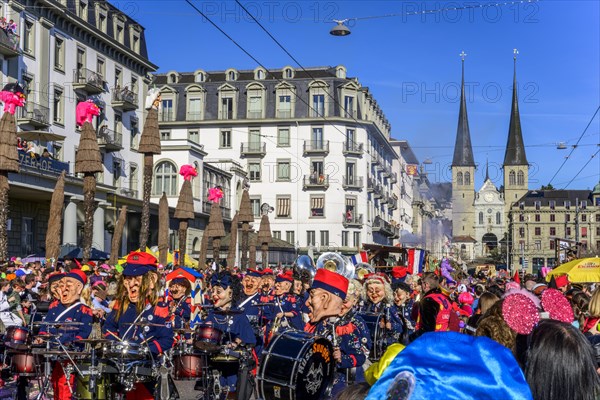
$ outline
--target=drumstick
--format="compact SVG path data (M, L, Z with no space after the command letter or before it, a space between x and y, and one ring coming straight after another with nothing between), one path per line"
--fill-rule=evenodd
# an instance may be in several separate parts
M122 341L116 334L108 330L106 332L111 335L115 338L120 341Z
M153 339L153 336L152 336L150 337L149 337L145 339L141 342L141 344L145 344L152 339Z

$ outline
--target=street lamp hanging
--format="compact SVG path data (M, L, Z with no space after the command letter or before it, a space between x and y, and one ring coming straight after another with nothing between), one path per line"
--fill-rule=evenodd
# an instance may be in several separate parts
M344 24L349 20L346 19L342 20L333 20L338 24L333 28L331 29L330 34L334 36L345 36L350 35L351 31L350 32L349 28Z

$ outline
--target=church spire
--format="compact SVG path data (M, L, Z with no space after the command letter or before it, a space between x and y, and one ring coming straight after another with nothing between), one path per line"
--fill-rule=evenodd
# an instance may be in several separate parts
M509 127L509 131L506 150L505 152L504 165L528 165L522 134L518 104L517 90L516 63L518 50L514 48L514 70L513 81L512 106Z
M469 166L475 167L471 142L470 135L467 112L464 82L464 62L466 55L463 51L460 55L462 59L462 70L461 93L459 116L452 166Z
M486 172L484 181L485 183L488 179L489 181L489 161L486 157Z

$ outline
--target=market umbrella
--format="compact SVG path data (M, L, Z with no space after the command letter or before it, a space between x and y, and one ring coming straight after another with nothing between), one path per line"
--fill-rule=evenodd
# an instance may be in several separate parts
M546 277L546 281L549 282L553 277L567 275L571 283L600 282L600 257L593 257L591 258L586 258L574 260L566 263L550 271Z
M64 141L66 136L51 132L36 130L32 131L22 131L17 133L17 136L25 140L53 142L58 141Z
M110 254L106 252L92 247L90 250L90 255L88 260L107 260L110 258ZM58 258L63 258L67 256L76 259L83 259L83 250L80 246L76 248L63 254L61 250L61 256ZM63 247L63 252L65 249Z

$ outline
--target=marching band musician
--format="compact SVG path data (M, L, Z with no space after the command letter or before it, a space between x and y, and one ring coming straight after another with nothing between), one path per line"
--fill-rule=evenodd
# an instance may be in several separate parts
M330 318L339 316L342 310L343 302L345 300L349 284L348 279L334 272L322 268L317 270L309 296L307 303L311 310L310 319L304 328L305 332L327 337L332 337Z
M414 331L415 322L412 319L412 314L414 302L411 298L412 289L407 283L399 282L392 285L394 296L394 304L391 308L391 315L392 325L401 324L403 333L403 337L407 340L400 341L404 344L408 344L408 338Z
M368 356L371 345L370 333L364 321L360 316L356 314L358 302L362 296L362 286L360 282L352 278L349 283L346 297L343 302L340 317L335 324L336 334L336 341L333 356L335 360L338 371L335 378L332 393L333 398L347 385L364 381L364 371L363 366Z
M261 329L262 317L263 313L260 307L255 304L260 303L260 297L259 290L261 282L261 272L253 269L248 269L242 281L243 291L243 296L237 307L246 315L253 329L256 339L256 345L255 350L258 355L262 349L263 341L263 333Z
M175 328L187 328L191 320L191 283L186 277L177 277L169 282L169 294L167 298L170 312L173 318L173 323Z
M269 322L266 331L269 339L278 332L279 328L286 328L290 327L298 330L302 330L304 325L300 312L300 308L297 302L297 298L291 291L293 284L293 275L292 271L288 271L278 275L276 279L273 294L269 299L269 303L275 303L265 310L265 317Z
M158 301L158 275L157 270L158 260L153 256L144 252L132 252L127 256L125 268L119 281L118 288L112 311L107 315L103 328L103 333L106 339L147 345L152 355L159 355L170 349L174 342L174 335L172 327L169 321L169 309L166 303ZM156 387L156 381L136 384L135 389L127 393L128 399L153 400Z
M261 283L260 290L262 298L261 297L261 302L268 302L268 296L272 294L272 291L274 287L275 282L275 278L273 270L269 268L266 268L261 271Z
M84 287L87 282L87 277L84 272L78 269L74 269L59 280L59 288L54 290L60 294L60 301L53 302L49 307L48 313L44 319L45 323L61 322L80 322L81 325L73 326L63 330L60 326L48 325L44 324L40 330L40 334L48 334L55 335L57 340L62 344L67 345L78 339L87 339L92 331L93 315L92 310L80 301L80 297ZM72 391L75 379L74 374L70 376L68 382L61 362L55 362L51 378L55 400L70 400L72 397ZM36 343L41 343L41 340L36 340Z
M246 316L241 313L236 313L242 291L242 286L239 278L226 271L221 271L211 277L211 297L214 307L209 313L204 322L215 327L223 332L223 339L228 350L244 350L241 346L253 347L256 343L256 339L251 326ZM255 362L255 354L250 361L240 360L240 368L237 374L221 377L221 386L228 388L228 398L235 398L243 400L249 399L252 392L252 382L249 373Z
M393 293L389 282L389 278L386 274L380 273L372 273L365 276L365 281L364 286L367 296L367 300L363 312L366 312L383 315L379 323L380 327L385 333L384 341L388 345L397 341L403 330L402 321L397 318L393 319L391 307L393 306Z

